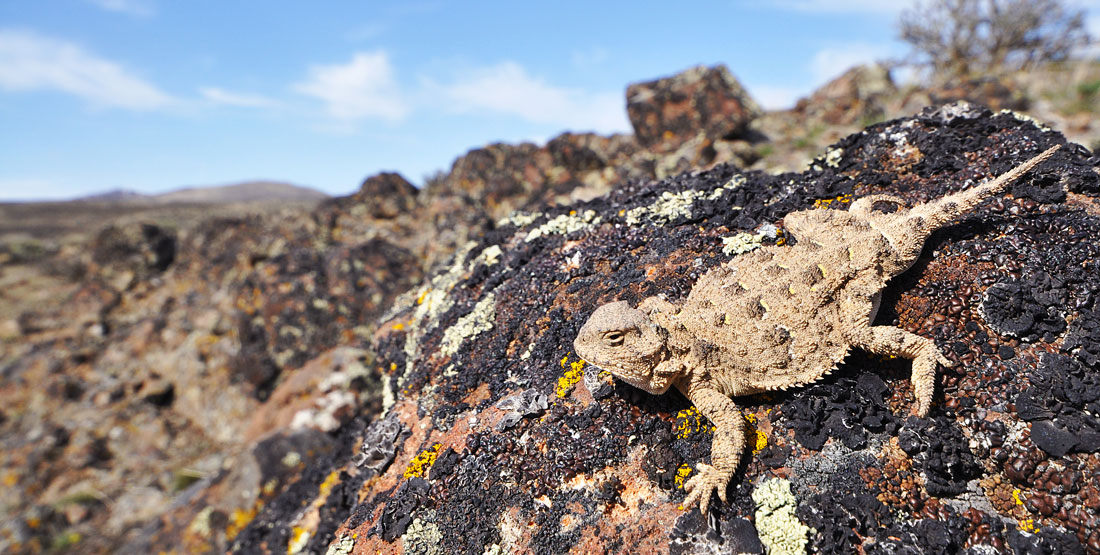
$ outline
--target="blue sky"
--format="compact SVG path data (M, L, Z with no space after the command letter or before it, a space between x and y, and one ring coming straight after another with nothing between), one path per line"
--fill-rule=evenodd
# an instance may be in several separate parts
M0 200L66 198L117 188L159 192L187 186L224 184L257 179L287 181L340 195L354 191L365 176L381 171L398 171L417 184L467 150L493 142L543 141L563 131L630 132L623 94L628 83L669 75L694 65L725 63L764 106L784 107L857 62L905 55L906 47L895 39L895 20L904 3L863 0L806 0L698 2L555 2L552 9L524 2L331 2L168 0L0 0ZM1097 0L1077 1L1091 8L1090 28L1099 35Z

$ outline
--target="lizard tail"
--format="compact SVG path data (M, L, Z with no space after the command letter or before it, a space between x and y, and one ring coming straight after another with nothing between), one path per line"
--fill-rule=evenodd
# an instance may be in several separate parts
M962 191L913 207L906 216L895 222L886 233L899 252L902 259L911 264L919 254L923 247L925 239L934 231L952 222L960 216L972 210L982 201L991 196L1002 192L1013 182L1032 169L1052 156L1062 145L1055 145L1013 169L981 185Z

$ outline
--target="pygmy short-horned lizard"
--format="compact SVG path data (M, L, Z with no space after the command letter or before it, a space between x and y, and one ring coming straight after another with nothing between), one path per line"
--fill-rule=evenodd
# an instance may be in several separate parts
M798 241L792 246L771 246L740 256L703 274L679 307L660 297L645 298L636 309L623 300L598 307L579 331L573 347L584 360L649 393L661 394L674 384L716 427L711 451L712 465L699 463L696 474L686 484L685 509L697 504L705 515L713 491L725 502L728 482L737 468L746 444L745 420L731 397L810 384L835 369L853 345L871 353L911 358L916 415L926 416L932 403L937 364L950 365L931 340L895 327L872 325L886 282L913 266L930 234L973 208L1052 155L1059 147L1055 146L992 181L906 210L899 198L875 194L855 200L848 211L821 209L792 212L783 219L784 226ZM872 210L879 201L898 205L893 213Z

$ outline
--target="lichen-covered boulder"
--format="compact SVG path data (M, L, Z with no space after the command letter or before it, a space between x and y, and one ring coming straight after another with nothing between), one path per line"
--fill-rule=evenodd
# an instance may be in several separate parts
M91 243L91 261L93 266L92 272L101 276L108 283L112 283L119 291L128 288L134 280L146 278L160 273L167 269L175 259L177 248L177 237L173 230L147 223L116 225L109 226L100 231Z
M798 101L793 111L803 120L821 121L831 125L850 125L862 122L881 120L888 111L887 100L898 92L891 78L889 69L881 64L855 66L819 88L809 96Z
M712 428L677 392L656 397L611 380L569 351L577 330L596 306L614 299L636 300L659 293L681 299L704 271L756 246L791 240L783 231L783 215L798 209L843 210L851 200L872 193L893 193L914 204L962 189L1013 167L1063 137L1010 112L994 113L963 103L876 125L837 144L802 174L743 174L727 166L619 188L603 198L541 212L519 213L459 253L448 267L397 301L370 345L381 384L381 413L366 413L335 431L345 443L316 461L293 485L264 494L262 509L233 540L233 550L302 553L569 552L944 552L1100 552L1100 449L1094 381L1099 373L1095 319L1100 288L1100 160L1078 145L1067 145L1039 171L931 238L915 267L888 285L877 320L931 338L956 365L940 374L937 401L928 418L912 418L908 362L853 352L836 373L809 387L739 399L756 437L724 504L715 501L708 516L680 509L683 483L708 457ZM999 290L1027 291L1027 303L1014 303Z
M746 132L751 121L763 112L724 64L708 68L701 65L670 77L630 85L627 90L627 112L639 143L649 150L660 153L668 153L676 150L690 140L698 137L708 142L737 138Z

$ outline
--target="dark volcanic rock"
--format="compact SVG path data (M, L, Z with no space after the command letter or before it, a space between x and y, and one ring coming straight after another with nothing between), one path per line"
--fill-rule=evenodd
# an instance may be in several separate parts
M400 174L389 172L383 172L367 178L362 184L359 191L350 196L331 199L321 205L330 204L349 207L352 216L361 218L382 219L389 219L412 212L418 205L418 190Z
M854 67L821 87L809 97L799 100L794 109L795 113L802 117L823 121L831 125L846 125L883 118L887 112L886 99L896 92L896 87L891 79L889 69L879 64Z
M121 273L128 273L139 279L148 277L165 271L175 259L177 248L177 238L175 232L152 224L143 223L123 226L110 226L102 230L92 242L92 260L97 266L97 270L109 280ZM124 287L130 284L126 281Z
M23 313L0 329L21 333L19 346L0 355L0 551L321 553L380 552L761 552L779 529L801 530L815 552L1100 551L1096 377L1100 345L1100 225L1096 157L1071 144L1011 190L933 236L914 268L888 285L877 320L933 339L957 365L941 372L937 401L928 419L910 419L909 362L854 352L832 376L810 387L738 399L755 429L752 453L711 515L679 511L683 480L708 459L712 429L680 394L651 396L585 366L569 348L578 328L599 303L660 293L682 299L700 274L736 255L723 253L723 239L746 233L766 244L792 239L781 232L785 214L803 208L839 209L866 193L892 193L913 204L971 186L1064 139L1013 115L960 104L877 125L841 140L801 174L743 173L719 160L746 160L733 152L755 139L731 139L731 89L719 70L697 74L683 104L664 103L650 133L678 144L672 152L644 148L632 137L564 134L543 145L493 145L473 151L419 192L394 173L374 176L354 195L326 202L307 213L215 219L173 234L163 228L105 232L81 260L89 275L52 308ZM793 492L767 501L787 514L786 527L760 512L752 495L786 479Z
M616 382L610 394L597 400L581 382L586 368L569 349L578 328L595 307L614 298L634 301L659 292L682 299L700 274L724 261L722 238L779 222L790 211L870 194L892 192L913 203L962 190L1062 139L1010 115L956 106L878 125L840 142L812 169L801 175L742 174L726 165L661 181L626 184L602 198L508 219L395 304L371 342L376 367L381 368L386 425L355 433L342 452L311 469L314 485L324 476L338 477L310 502L293 493L276 494L257 516L270 530L234 544L239 552L282 550L294 540L278 530L318 531L308 544L344 552L406 551L563 553L761 550L778 526L757 512L751 494L766 480L788 477L800 485L787 503L795 516L815 529L803 535L813 551L879 553L1021 549L1096 544L1100 493L1080 477L1096 475L1098 460L1086 452L1048 453L1020 417L1047 419L1061 427L1070 415L1089 426L1090 396L1056 384L1086 384L1093 369L1069 353L1073 368L1037 361L1075 327L1042 329L1026 341L1003 335L978 310L994 283L1025 283L1034 302L1045 307L1092 306L1099 278L1086 270L1098 261L1096 199L1077 194L1046 204L1008 197L990 202L933 237L916 267L888 286L877 323L893 324L931 338L958 364L940 375L941 399L927 419L905 418L911 407L908 362L856 354L819 385L738 400L757 428L757 448L729 488L730 502L718 504L708 518L678 510L683 480L708 456L712 430L676 392L657 397ZM1034 175L1057 175L1063 183L1087 178L1072 149L1065 149ZM1001 302L997 309L1008 322L1030 307ZM288 509L308 504L346 508L322 513ZM388 467L358 466L357 460L389 460ZM1016 397L1034 386L1028 402Z
M641 145L656 152L672 152L689 140L701 135L710 141L738 138L746 132L751 121L761 113L760 109L736 79L723 64L710 68L700 66L670 77L630 85L627 90L627 110L637 138Z

